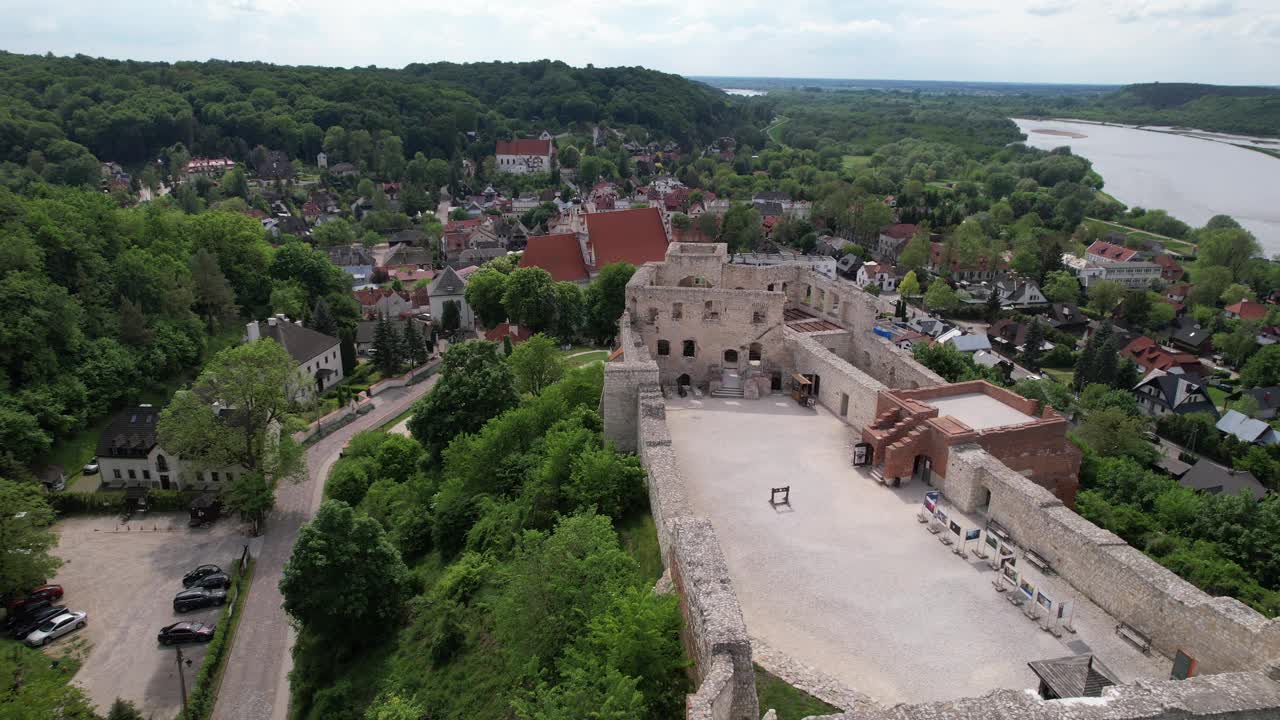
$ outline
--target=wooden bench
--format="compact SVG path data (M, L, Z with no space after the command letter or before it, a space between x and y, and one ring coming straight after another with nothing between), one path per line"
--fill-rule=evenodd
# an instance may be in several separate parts
M1151 641L1150 637L1134 628L1126 623L1121 622L1115 626L1115 633L1145 654L1149 654L1151 649Z
M1031 549L1024 549L1023 558L1028 562L1047 575L1053 575L1054 573L1052 566L1046 559Z

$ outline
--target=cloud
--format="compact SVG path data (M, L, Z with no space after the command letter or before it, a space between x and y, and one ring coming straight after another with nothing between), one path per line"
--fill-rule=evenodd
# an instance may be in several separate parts
M793 32L809 33L827 35L853 35L886 34L892 32L892 26L878 19L859 19L840 22L834 22L820 23L807 20L789 28Z
M1039 16L1052 16L1067 12L1074 9L1077 4L1072 0L1064 0L1057 2L1050 1L1034 3L1025 10L1029 14Z
M1238 10L1233 0L1148 0L1129 7L1116 15L1120 22L1129 23L1147 19L1214 19L1234 16Z

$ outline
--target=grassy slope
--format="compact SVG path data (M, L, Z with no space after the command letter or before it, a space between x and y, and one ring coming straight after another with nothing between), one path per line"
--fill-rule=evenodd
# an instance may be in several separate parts
M74 650L70 655L54 658L39 650L29 648L19 642L0 638L0 716L17 720L32 720L60 717L76 720L96 717L82 691L69 683L80 665Z
M762 713L770 709L776 709L778 720L799 720L806 717L838 713L840 710L794 687L757 666L755 670L757 693Z

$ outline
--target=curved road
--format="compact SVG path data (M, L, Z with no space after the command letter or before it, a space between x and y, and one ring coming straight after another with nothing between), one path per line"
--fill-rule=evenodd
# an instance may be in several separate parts
M289 701L288 674L292 667L291 649L294 638L294 631L282 607L282 598L279 588L283 568L302 525L314 515L322 499L324 481L342 449L353 435L360 431L376 428L405 411L437 382L439 375L435 375L415 385L388 390L373 399L375 409L313 444L306 452L308 480L297 484L286 483L277 489L276 508L267 519L255 570L255 575L232 651L227 661L219 694L212 716L214 720L287 720Z

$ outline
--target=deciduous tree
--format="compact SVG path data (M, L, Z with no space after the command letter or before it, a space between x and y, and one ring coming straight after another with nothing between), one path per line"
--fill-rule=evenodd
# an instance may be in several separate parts
M444 356L438 383L429 394L415 403L408 425L413 436L427 451L435 459L455 435L477 431L490 419L515 405L518 401L510 368L505 360L498 354L496 344L488 341L471 341L450 346Z
M508 276L487 264L474 272L468 279L465 291L466 300L480 323L487 328L495 327L507 318L507 310L504 304L504 297L507 290Z
M280 585L285 610L309 631L317 633L331 643L360 645L395 630L409 590L408 571L398 552L387 538L380 524L372 518L359 515L345 502L330 500L323 503L312 521L303 526L285 567Z
M516 389L522 393L538 394L544 388L558 380L563 374L564 364L559 350L552 339L539 332L512 350L508 361L512 369Z
M54 520L54 515L37 484L31 483L20 483L0 478L0 547L5 548L0 554L0 597L20 597L30 589L39 585L52 576L62 562L50 553L57 544L57 536L50 528Z

